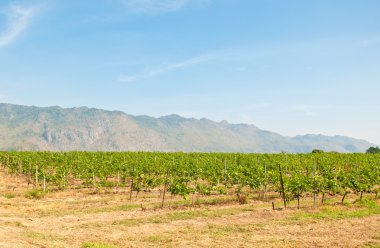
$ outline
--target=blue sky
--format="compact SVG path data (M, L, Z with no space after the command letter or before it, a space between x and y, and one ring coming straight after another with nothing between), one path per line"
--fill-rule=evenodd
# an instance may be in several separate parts
M187 117L205 117L217 121L226 120L232 123L252 123L261 128L292 136L309 133L332 135L346 135L380 144L380 14L380 1L374 0L151 0L28 0L22 1L0 0L0 102L42 106L58 105L64 107L88 106L111 110L121 110L129 114L159 116L175 113Z

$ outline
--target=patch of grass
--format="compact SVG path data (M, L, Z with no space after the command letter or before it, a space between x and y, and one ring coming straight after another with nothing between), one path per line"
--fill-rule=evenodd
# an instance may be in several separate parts
M44 234L32 231L29 231L25 233L26 236L33 239L46 239L46 235L44 235Z
M4 224L12 226L21 227L26 227L19 221L7 221L5 222L4 223Z
M379 248L380 247L380 243L370 242L366 242L368 243L364 244L363 248Z
M61 235L46 234L33 231L27 231L23 234L27 237L36 240L40 240L51 241L58 240L60 241L65 240L64 237L60 236Z
M366 198L361 199L363 200L358 200L354 202L354 205L364 207L371 209L375 209L380 207L376 201Z
M318 219L326 220L333 220L353 218L361 218L377 214L380 214L380 206L373 200L366 199L361 201L351 204L344 206L324 206L320 208L318 212L298 212L289 218L296 220L302 220L306 219L313 220L320 220Z
M122 211L129 211L134 210L140 208L140 206L136 204L131 204L127 205L123 205L110 207L104 207L94 208L86 209L85 212L88 213L101 213L105 212Z
M39 199L43 198L46 194L47 193L42 190L38 189L34 189L26 191L25 196L26 198L31 199Z
M183 211L177 212L170 212L165 214L165 215L153 217L149 219L151 222L156 223L166 223L179 220L184 220L198 218L214 218L221 217L225 215L233 215L242 212L242 210L238 208L230 208L230 209L200 210Z
M193 196L189 196L188 199L179 200L175 201L169 201L165 203L165 207L173 209L177 209L187 207L195 207L211 205L224 205L237 202L238 199L234 196L234 197L229 196L217 197L205 197L205 198ZM156 208L161 208L161 204L156 204Z
M249 223L251 224L231 223L222 223L218 224L209 224L205 226L193 226L189 225L184 228L178 235L182 239L188 240L196 246L205 246L196 243L205 238L208 239L212 242L212 247L227 247L231 246L236 247L284 247L280 245L272 245L272 242L269 242L270 238L265 238L266 245L260 244L261 240L259 239L255 240L255 233L259 233L266 224L257 224Z
M108 202L112 200L112 198L108 198L104 197L105 198L88 199L72 199L69 201L64 202L67 204L74 205L81 205L92 204L96 204Z
M102 242L94 242L86 241L88 242L84 242L81 247L84 248L115 248L115 246L114 245Z
M158 224L169 223L174 221L194 219L197 218L216 218L229 215L234 215L242 212L247 210L247 208L230 208L226 209L218 209L212 210L208 209L202 210L195 210L185 211L169 212L161 215L157 215L147 218L141 218L127 219L113 222L113 225L117 225L136 226L136 225L152 223Z
M132 226L136 226L141 224L148 223L143 220L145 219L141 219L135 218L137 219L126 219L119 221L115 221L111 224L114 225L122 225L130 227Z
M112 205L101 207L96 207L89 205L78 206L71 203L70 202L69 206L64 206L58 211L55 209L51 209L42 211L38 213L38 217L55 216L76 215L88 214L103 213L118 211L129 211L137 209L141 208L140 207L140 206L136 204L118 205Z
M148 219L149 224L150 223L168 223L174 221L183 220L187 220L197 218L216 218L228 215L234 215L242 212L243 210L240 208L229 208L227 209L222 209L208 210L210 209L202 210L181 211L179 212L170 212L160 216L155 216Z
M172 242L173 240L172 238L165 235L151 235L153 236L148 236L141 241L155 244L167 244Z
M365 243L363 247L364 248L379 248L380 246L380 242L374 242L370 241L366 243Z
M219 205L228 204L234 202L238 201L237 200L235 196L234 197L224 196L226 197L208 198L198 198L195 202L196 205Z
M123 205L115 207L114 210L127 211L138 209L140 208L140 205L136 204L131 204L129 205Z
M251 231L249 226L247 225L239 225L236 224L232 225L226 225L228 226L222 225L208 225L208 233L213 236L217 237L221 237L229 235L238 233L239 234L246 233L250 233Z
M8 199L11 199L15 197L16 195L14 193L6 192L8 193L4 193L3 196L4 197Z

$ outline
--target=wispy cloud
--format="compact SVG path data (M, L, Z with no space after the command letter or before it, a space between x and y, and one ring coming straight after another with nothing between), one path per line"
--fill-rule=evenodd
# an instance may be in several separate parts
M2 47L11 44L16 38L20 36L25 29L29 26L33 16L37 13L37 8L33 7L28 7L20 5L11 4L5 12L7 16L8 21L6 27L4 31L0 33L0 47Z
M150 67L152 66L146 67L141 72L132 74L124 74L118 77L118 82L131 82L151 77L184 67L190 66L210 61L213 61L217 63L232 63L239 62L240 66L235 69L238 72L242 73L247 72L253 67L251 62L257 62L257 68L267 70L275 66L277 62L272 59L277 58L280 61L289 56L294 56L294 54L304 54L306 51L311 53L322 49L315 45L315 41L310 43L304 43L272 45L251 46L245 47L240 47L211 51L205 54L179 62L165 65ZM323 50L332 49L333 46L322 42Z
M312 116L317 115L317 113L334 110L339 109L345 108L348 106L334 105L308 105L304 104L306 105L297 105L292 108L297 111L301 111L304 115L308 116Z
M154 67L147 67L140 73L132 75L121 75L118 79L119 82L130 82L152 77L161 74L177 69L194 65L206 62L215 58L211 55L202 55L197 57L196 57L185 60L180 62Z

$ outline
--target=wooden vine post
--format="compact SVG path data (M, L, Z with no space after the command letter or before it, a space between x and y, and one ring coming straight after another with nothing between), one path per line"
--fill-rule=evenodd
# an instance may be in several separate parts
M36 165L35 174L35 186L37 189L38 185L38 165Z
M31 173L32 169L32 166L29 162L28 177L28 187L29 189L29 184L33 184L32 177L32 171Z
M164 206L164 203L165 199L166 191L168 184L169 168L167 168L166 176L165 177L165 181L163 193L161 208L165 207Z
M132 200L132 196L134 183L134 176L135 166L133 163L132 174L131 180L130 191L130 195L129 200Z
M117 187L119 187L120 181L120 173L118 170L117 175Z
M43 191L46 192L46 177L44 172L43 179Z
M313 166L313 207L316 208L316 161Z
M92 177L93 187L95 188L96 187L96 183L95 174L96 173L92 172Z
M227 183L227 163L225 159L224 161L224 184L226 187Z
M264 163L264 176L263 191L263 196L262 194L263 199L265 199L267 184L267 165L265 161Z
M19 160L19 175L22 176L22 160Z
M281 188L283 199L284 204L284 208L286 208L286 199L284 187L284 185L282 171L280 163L278 166L279 167L280 179Z

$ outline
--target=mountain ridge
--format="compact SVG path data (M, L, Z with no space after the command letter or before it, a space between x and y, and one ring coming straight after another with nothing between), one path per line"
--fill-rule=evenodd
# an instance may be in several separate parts
M293 137L284 136L274 132L263 130L252 124L231 124L226 121L217 122L204 118L199 119L182 117L176 114L162 116L157 118L145 115L130 115L121 111L113 110L112 111L86 107L63 108L59 106L43 107L18 105L6 103L0 103L0 150L44 150L61 151L78 150L101 151L174 151L197 152L254 152L261 153L284 152L309 152L313 149L320 149L328 151L347 152L363 152L373 144L361 139L356 139L340 135L330 136L315 134L298 135Z

